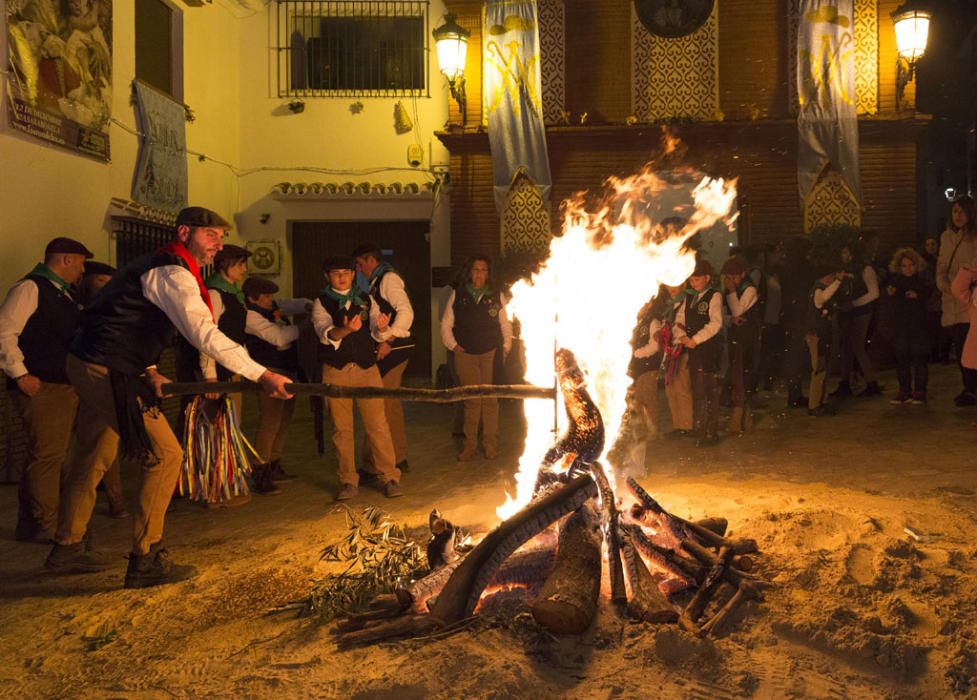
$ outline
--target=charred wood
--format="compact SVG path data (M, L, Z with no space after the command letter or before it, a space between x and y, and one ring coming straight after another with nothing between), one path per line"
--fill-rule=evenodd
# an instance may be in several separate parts
M638 620L657 624L672 623L678 620L679 615L664 597L640 555L636 551L629 532L625 530L622 534L622 555L631 591L631 596L627 609L629 616Z

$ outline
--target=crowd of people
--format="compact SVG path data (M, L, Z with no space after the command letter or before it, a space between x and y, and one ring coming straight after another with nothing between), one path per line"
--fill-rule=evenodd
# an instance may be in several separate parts
M719 442L719 409L724 403L730 407L727 435L750 430L757 391L784 386L789 408L806 408L810 416L834 415L844 399L882 397L875 360L887 349L896 367L898 386L889 398L891 405L924 405L927 401L928 365L947 360L951 351L961 372L961 390L953 399L956 407L977 406L977 217L973 199L965 195L952 202L949 226L940 239L926 239L922 252L903 246L887 259L879 254L879 235L844 227L829 227L770 246L736 249L717 274L707 260L699 259L686 285L664 288L641 309L633 337L634 350L630 373L634 380L634 404L651 432L672 437L693 437L699 447ZM671 415L670 431L658 413L658 390L662 383ZM828 392L828 376L839 375L838 384Z
M272 280L247 276L247 249L221 242L231 225L210 209L190 206L179 213L171 242L117 270L97 261L81 242L59 236L46 246L44 260L11 288L0 309L0 362L15 407L27 428L28 455L18 494L17 540L53 544L44 566L55 572L96 572L111 567L110 560L92 546L89 527L100 483L107 494L110 516L128 517L119 474L120 458L140 467L140 482L132 503L133 540L124 586L136 588L171 583L195 575L195 567L173 563L162 543L165 516L186 459L188 435L175 433L160 407L167 382L156 363L178 333L176 380L187 382L250 380L260 386L250 492L273 495L290 476L281 464L295 401L287 386L298 379L343 387L400 387L412 351L414 312L404 280L375 244L363 243L347 256L330 257L323 265L324 290L314 299L281 299ZM751 429L757 392L784 383L789 407L804 407L814 416L830 414L843 397L880 397L882 389L869 345L884 339L894 355L899 383L891 404L926 404L928 364L955 353L964 386L954 400L958 406L977 406L977 220L973 200L965 196L952 203L951 225L939 241L927 240L922 253L902 247L885 262L878 256L878 235L837 233L792 238L775 247L738 249L717 272L701 257L685 285L665 287L641 309L633 338L633 405L652 434L694 438L700 447L720 441L720 406L729 405L728 435ZM453 379L460 385L490 385L513 346L513 327L489 257L476 255L467 261L445 299L439 328ZM339 486L335 500L355 499L361 482L370 483L391 499L402 495L400 480L409 469L405 420L399 400L347 396L328 397ZM498 401L492 397L466 399L454 431L463 439L458 462L499 455ZM249 492L225 492L208 505L227 506L250 501ZM362 419L365 435L358 465L354 441L354 403ZM314 360L302 362L302 332L312 333ZM658 405L662 384L671 418L667 425ZM226 410L240 416L241 395L231 395ZM824 385L835 366L841 379L831 392ZM216 388L182 404L222 397ZM212 264L214 273L204 279L200 270ZM308 316L302 325L289 319Z

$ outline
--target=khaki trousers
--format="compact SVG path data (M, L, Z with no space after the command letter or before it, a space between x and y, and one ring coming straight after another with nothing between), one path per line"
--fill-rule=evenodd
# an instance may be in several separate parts
M665 392L672 420L672 429L691 431L693 427L693 399L691 385L691 377L688 365L688 353L682 353L679 359L679 364L671 383L665 385Z
M370 443L374 469L384 482L391 481L400 482L400 471L395 466L394 448L384 412L384 403L382 399L342 399L329 397L328 402L334 426L332 439L337 455L339 480L341 484L359 485L359 476L355 466L354 428L353 405L354 401L363 421L366 438ZM351 362L341 369L337 369L327 364L323 365L323 383L339 386L362 387L383 387L378 368L374 366L364 369Z
M633 387L635 403L651 435L655 434L658 429L658 373L654 371L648 371L639 375L634 381Z
M482 447L492 450L497 448L498 417L498 400L493 398L466 400L464 404L464 428L466 448L476 448L478 443L478 432L480 421L482 426ZM456 348L453 352L455 357L455 367L462 386L479 385L488 385L493 383L493 375L495 350L480 354L471 354L463 352Z
M283 400L270 397L262 391L258 395L259 425L254 446L263 463L267 464L280 459L282 455L289 427L295 407L295 399Z
M88 527L96 498L96 486L116 458L119 438L109 371L105 366L85 362L69 354L67 362L67 372L80 401L75 443L69 463L56 540L60 544L73 544L81 541ZM148 553L150 546L162 540L165 514L176 484L182 460L182 450L164 415L160 413L156 415L144 414L144 424L158 462L152 465L143 465L133 524L133 552L140 555Z
M59 503L62 477L78 404L78 398L71 384L42 383L39 392L31 398L17 390L13 394L14 402L27 428L27 460L18 490L19 510L18 518L22 520L32 519L42 531L54 532L58 523Z
M384 399L384 410L393 443L395 458L395 464L399 465L402 462L407 460L407 442L404 415L401 401L396 399ZM400 388L402 380L408 361L405 361L393 368L381 377L384 388ZM372 471L373 460L368 439L364 438L363 447L363 461L366 471Z

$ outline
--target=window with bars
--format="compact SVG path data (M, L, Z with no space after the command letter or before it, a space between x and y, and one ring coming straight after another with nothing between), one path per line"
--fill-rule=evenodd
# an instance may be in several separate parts
M428 95L429 47L428 2L412 0L277 0L278 72L279 97L338 97L361 96L394 97Z

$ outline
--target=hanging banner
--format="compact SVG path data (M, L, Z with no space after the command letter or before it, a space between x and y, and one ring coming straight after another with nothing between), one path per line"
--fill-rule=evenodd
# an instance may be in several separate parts
M132 186L132 199L137 202L168 211L177 211L187 205L187 171L185 130L186 112L184 106L150 86L139 81L133 81L138 130L140 134L138 159Z
M111 115L112 87L112 3L105 0L71 0L64 2L49 0L8 0L5 5L8 58L6 85L8 122L11 127L67 149L106 161L110 158L108 127Z
M857 201L861 202L858 154L858 126L856 110L855 50L853 10L853 0L800 0L797 49L798 125L798 181L801 200L805 203L824 169L830 166L838 170Z
M521 169L539 189L544 200L548 199L551 182L542 111L538 19L535 0L487 0L484 7L483 28L483 93L493 165L495 202L498 210L502 211L508 191Z

